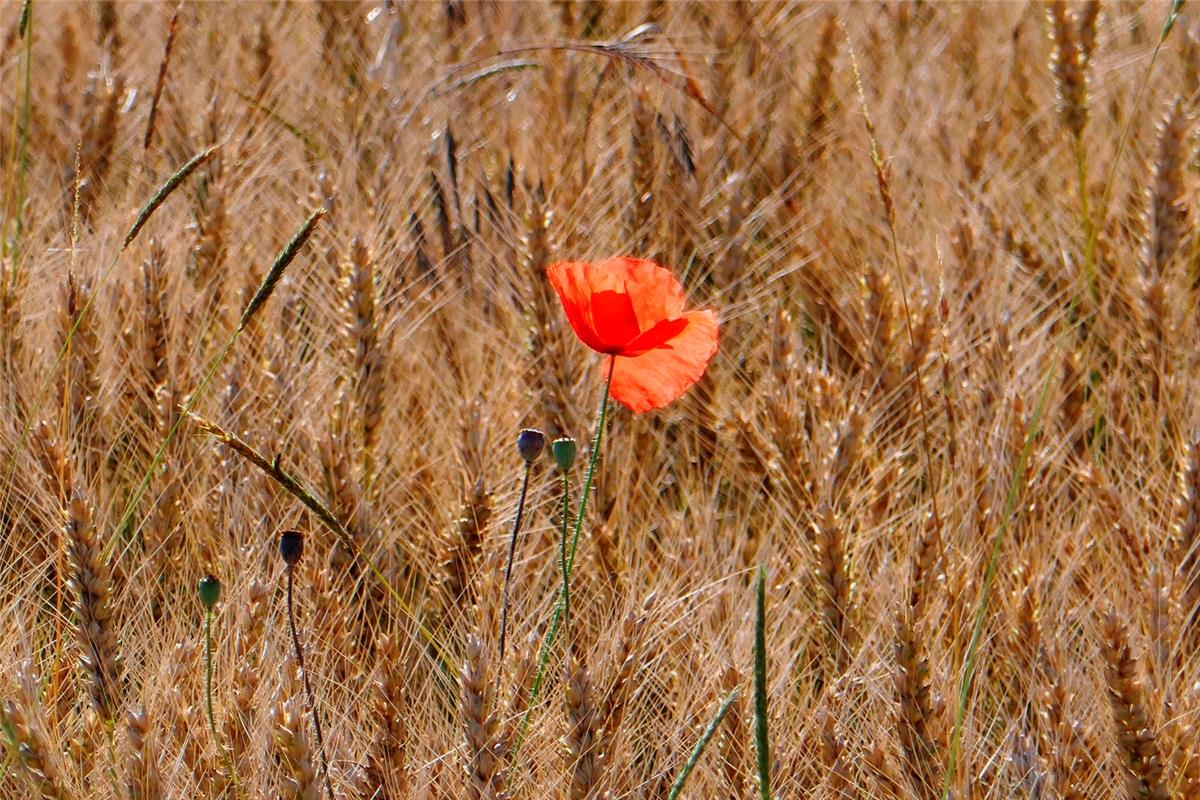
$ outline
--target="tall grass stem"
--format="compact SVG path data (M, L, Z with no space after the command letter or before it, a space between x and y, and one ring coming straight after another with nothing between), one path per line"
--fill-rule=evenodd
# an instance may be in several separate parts
M26 180L28 165L28 150L29 128L31 117L31 83L32 61L32 8L33 4L32 0L24 0L19 25L19 35L23 36L25 45L24 60L23 96L17 159L17 186L14 229L17 251L23 233ZM15 252L14 263L19 264L20 252ZM14 280L17 272L14 268Z
M335 536L340 543L362 560L395 603L414 624L420 636L436 653L445 677L456 681L450 656L444 642L436 637L422 622L416 609L404 598L371 557L359 547L350 532L331 510L293 475L282 467L280 455L269 459L242 439L209 420L195 413L189 413L188 418L203 431L253 465L313 513Z
M112 537L106 547L107 557L119 539L132 533L132 518L167 450L181 426L238 340L247 323L269 297L282 275L301 247L311 234L317 222L326 212L325 207L320 207L310 215L302 226L277 256L269 272L248 304L237 326L233 331L217 356L213 359L196 388L186 398L167 433L163 439L128 502L117 526L118 536Z
M1054 357L1047 368L1035 411L1026 429L1023 448L1005 500L1004 509L999 521L975 614L974 624L964 663L951 736L951 745L941 794L942 800L950 800L953 777L961 749L963 727L990 595L990 588L998 565L1002 544L1016 508L1032 448L1049 395L1049 390L1072 326L1061 333ZM1096 223L1092 227L1087 249L1094 247L1097 230L1103 227L1117 166L1135 116L1131 111L1128 117L1109 170ZM1135 110L1148 83L1163 42L1174 26L1183 0L1173 0L1133 105ZM1067 319L1074 318L1078 299L1076 295Z
M1074 154L1076 166L1079 209L1085 242L1084 257L1084 270L1089 293L1093 301L1098 301L1099 296L1094 253L1096 239L1089 198L1088 173L1085 149L1081 135L1073 135Z

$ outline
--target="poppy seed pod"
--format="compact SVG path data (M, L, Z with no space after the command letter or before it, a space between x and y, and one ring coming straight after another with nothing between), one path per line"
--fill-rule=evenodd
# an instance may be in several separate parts
M576 453L576 444L575 440L569 437L562 437L557 439L552 443L551 448L554 459L559 469L565 472L571 468L575 459Z
M213 575L209 574L198 581L197 588L198 595L201 602L205 609L211 609L216 605L219 600L221 589L221 583L219 579Z
M287 565L291 566L298 563L303 553L303 537L300 531L294 529L283 531L280 536L279 545L280 554Z
M519 432L517 439L517 448L523 460L527 463L531 463L543 452L545 441L545 435L538 429L524 429Z

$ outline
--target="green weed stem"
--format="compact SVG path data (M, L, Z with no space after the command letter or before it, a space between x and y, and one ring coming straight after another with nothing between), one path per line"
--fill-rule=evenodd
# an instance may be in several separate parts
M16 250L23 232L24 208L28 159L28 138L31 110L32 34L32 0L26 0L23 6L19 29L25 40L23 94L21 119L18 148L16 209L14 209ZM15 286L16 273L19 265L19 252L14 257L13 281Z
M151 461L127 503L117 528L118 536L111 538L106 547L107 558L118 540L131 534L133 517L139 504L163 458L168 447L175 437L183 421L191 411L234 346L251 318L266 302L285 270L326 212L325 207L320 207L312 213L279 254L240 318L239 322L219 353L211 362L197 387L187 397L173 423L157 449Z
M121 249L114 254L102 271L96 286L76 316L53 360L41 381L16 443L9 454L5 483L11 486L17 463L17 458L27 442L30 429L69 351L76 333L84 318L90 311L101 288L116 266L120 256L132 241L140 228L178 186L206 159L215 151L211 146L176 170L141 210ZM0 516L7 514L10 493L6 493L0 508ZM105 553L106 559L111 553L111 543Z
M1082 226L1085 239L1084 258L1084 270L1089 293L1094 301L1098 301L1099 297L1095 260L1095 251L1096 235L1090 206L1086 154L1081 135L1075 135L1073 140L1077 177L1077 188Z
M1033 443L1040 431L1040 422L1048 397L1050 387L1068 335L1080 319L1062 332L1053 359L1047 369L1034 414L1026 428L1024 446L1005 501L1005 505L994 539L988 566L981 589L971 638L965 658L951 739L951 746L942 788L942 800L949 800L952 779L961 749L962 731L989 599L991 584L998 566L1001 547L1017 505ZM1099 211L1099 224L1092 226L1085 253L1094 247L1097 231L1103 226L1118 162L1128 136L1135 115L1131 112L1128 118L1108 173ZM1174 26L1183 0L1173 0L1133 105L1135 111L1148 83L1163 42ZM1076 295L1067 319L1074 318L1078 299Z
M293 475L282 467L279 456L269 459L242 439L196 413L189 413L188 417L198 428L262 471L265 475L309 509L335 536L342 545L361 559L400 609L413 623L424 642L435 650L444 673L450 680L455 680L451 659L443 642L436 638L421 621L416 611L403 597L370 556L359 547L350 533L327 506L323 503Z

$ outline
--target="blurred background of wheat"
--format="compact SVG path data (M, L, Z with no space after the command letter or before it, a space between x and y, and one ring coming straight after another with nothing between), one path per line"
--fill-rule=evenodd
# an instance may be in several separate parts
M1200 21L1182 15L1139 98L1167 4L658 3L183 4L150 137L149 114L174 5L127 3L33 3L30 85L19 2L0 4L0 146L5 244L0 289L0 439L4 446L0 684L5 743L2 798L234 797L204 717L202 619L195 581L211 570L226 586L215 622L215 723L249 797L318 797L317 761L286 629L276 531L293 524L309 532L296 598L339 798L662 798L723 696L743 689L688 784L687 797L747 798L756 792L752 727L753 568L767 563L771 769L776 797L940 798L980 593L990 588L950 786L957 797L1200 798L1199 664L1200 416L1195 406L1200 239L1187 224L1196 181L1191 118L1200 84ZM720 310L722 348L704 381L664 413L614 413L574 581L571 658L560 640L519 752L511 751L557 580L556 474L548 458L536 463L516 570L508 657L496 663L501 572L521 472L514 435L525 424L586 440L600 389L600 360L576 341L542 275L547 262L623 252L653 257L677 270L695 303ZM426 647L414 622L319 521L261 472L186 421L165 450L127 531L118 525L154 455L286 239L327 199L331 210L196 402L196 410L288 468L331 508L439 643ZM117 252L137 210L178 165L215 142L221 149L168 198L124 255ZM851 61L854 53L883 161L874 166Z

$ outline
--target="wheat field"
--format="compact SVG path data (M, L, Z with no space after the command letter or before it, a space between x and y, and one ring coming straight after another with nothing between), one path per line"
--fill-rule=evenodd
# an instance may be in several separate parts
M0 717L0 798L570 798L1200 798L1200 411L1200 238L1190 218L1199 166L1193 119L1200 90L1200 14L1169 2L815 3L740 2L86 3L6 0L0 7L0 454ZM570 479L577 504L604 382L602 359L577 339L544 275L550 262L649 257L675 271L694 306L715 309L721 322L719 351L701 382L663 411L611 407L570 583L567 623L550 637L560 584L561 473L547 453L533 459L513 565L506 653L499 655L505 562L524 471L516 436L526 426L579 441ZM209 651L198 580L219 578ZM279 532L296 528L305 548L294 568L279 558ZM291 580L302 672L288 622Z

